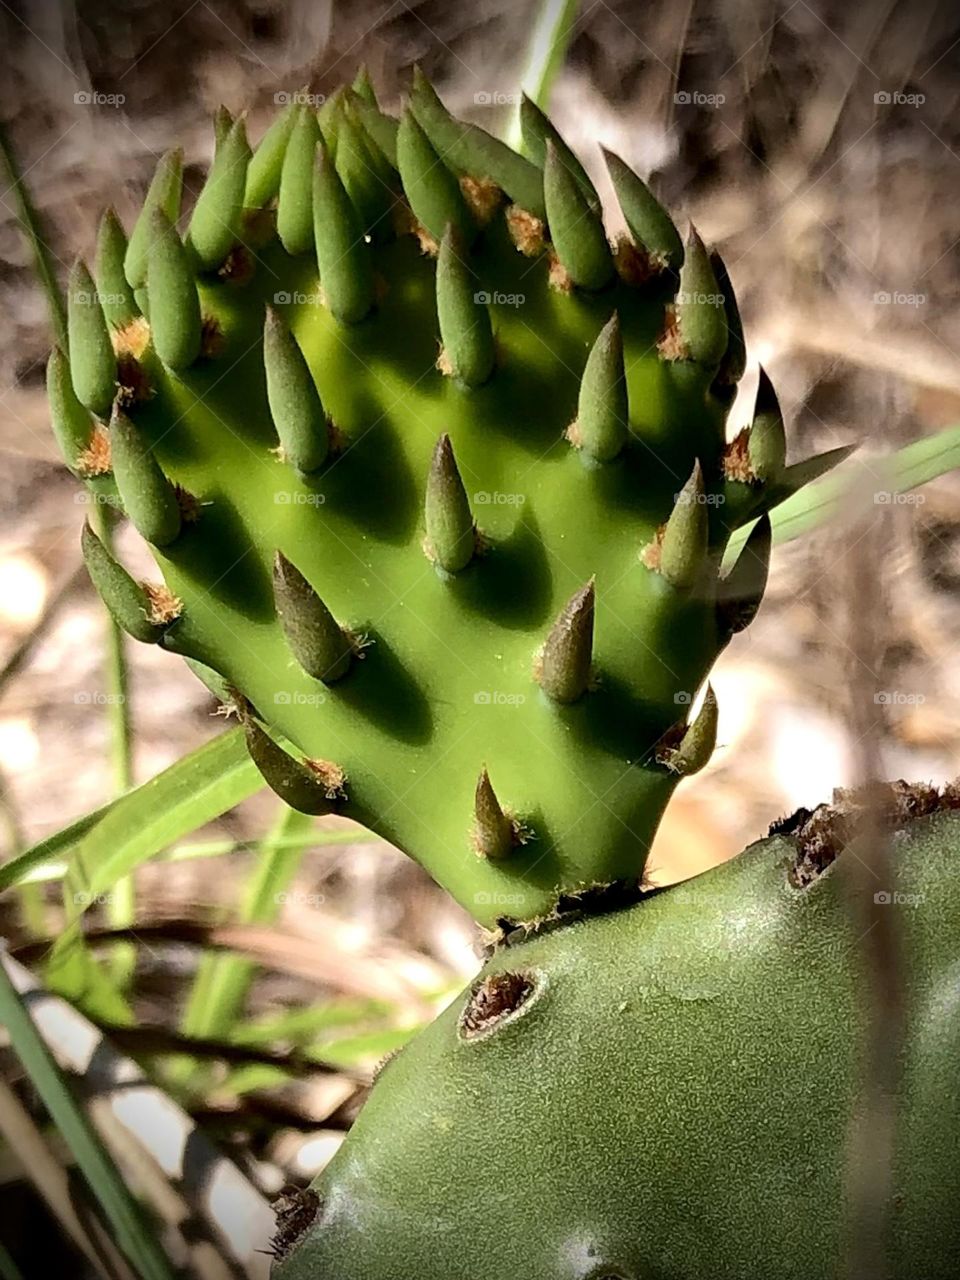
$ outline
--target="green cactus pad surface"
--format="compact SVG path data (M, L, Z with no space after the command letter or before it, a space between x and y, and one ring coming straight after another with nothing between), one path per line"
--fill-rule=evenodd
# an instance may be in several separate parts
M304 794L302 769L314 772L335 810L361 821L411 854L487 928L550 916L565 896L617 881L638 885L659 818L678 779L704 764L715 741L716 709L709 697L699 724L687 720L719 649L760 603L770 537L751 540L748 559L765 563L720 582L719 561L731 530L768 510L842 455L786 467L769 426L781 421L771 387L764 381L764 447L725 443L725 420L743 363L743 335L725 271L692 228L685 245L651 191L615 156L610 163L632 235L609 245L591 188L552 128L526 111L546 172L478 129L455 122L422 76L399 124L364 92L340 91L318 112L294 103L250 155L244 123L221 116L221 146L183 236L180 153L165 155L128 245L112 211L104 217L96 288L78 265L68 353L57 353L50 373L59 434L76 474L109 491L113 461L119 502L153 549L170 599L159 643L218 673L252 732L269 779L296 778L282 793ZM501 837L478 838L493 803ZM112 600L136 601L137 584L112 589ZM95 555L97 581L118 582ZM128 629L158 638L135 614Z
M780 834L754 845L731 862L623 910L609 912L500 949L470 988L430 1027L386 1065L346 1144L309 1191L293 1197L279 1216L274 1280L745 1280L808 1280L847 1275L845 1174L850 1126L861 1102L865 947L850 898L861 885L853 847L830 864L837 821L824 806L797 835ZM901 935L908 1012L898 1111L889 1280L950 1280L960 1272L960 1098L955 1081L960 1052L960 1006L957 999L960 812L921 816L892 835L896 877L882 888Z

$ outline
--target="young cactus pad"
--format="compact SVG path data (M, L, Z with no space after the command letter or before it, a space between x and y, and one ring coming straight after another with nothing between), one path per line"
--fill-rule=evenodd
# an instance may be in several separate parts
M527 103L522 114L533 162L451 116L419 73L399 122L372 102L367 82L334 95L320 111L293 102L251 154L242 117L222 131L206 184L181 227L182 157L163 157L129 240L110 211L102 223L94 275L80 262L69 286L69 352L53 352L48 376L55 428L70 467L105 499L117 502L152 547L164 584L135 584L87 531L83 542L92 577L114 615L132 634L185 656L235 703L263 776L294 807L352 816L410 853L487 928L548 917L586 891L638 887L654 831L675 784L707 761L716 737L716 703L704 682L721 647L756 611L765 583L770 509L841 455L785 466L783 421L769 380L762 379L755 427L725 445L725 418L744 366L743 336L727 272L691 228L684 242L645 184L616 156L606 157L628 232L610 246L591 182L544 116ZM730 575L718 570L729 533L752 519L756 526Z

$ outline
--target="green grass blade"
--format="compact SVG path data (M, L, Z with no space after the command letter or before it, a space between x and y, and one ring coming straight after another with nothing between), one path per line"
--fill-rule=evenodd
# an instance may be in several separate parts
M65 880L65 899L69 915L78 916L94 901L109 893L116 882L178 839L219 816L262 788L264 782L247 754L243 731L233 728L193 752L119 800L110 809L103 819L85 835L71 856Z
M886 506L891 496L906 493L960 466L960 425L955 425L913 442L888 456L871 459L868 465L877 477L877 494L885 494L887 498L877 498L878 504ZM846 467L833 472L804 488L772 511L771 518L775 543L788 542L818 528L838 515L853 490L855 469ZM729 567L744 544L753 522L731 536L724 558L725 567Z
M118 800L101 821L87 832L71 855L62 887L68 923L51 950L45 973L49 984L60 994L80 1005L89 1016L129 1023L133 1016L119 988L86 947L81 928L83 913L94 904L110 905L114 885L171 843L226 812L262 787L262 778L248 756L242 731L236 728L207 743L153 779Z
M42 237L40 221L30 199L2 125L0 125L0 177L7 182L14 194L20 226L30 245L37 275L46 297L51 323L57 343L65 352L68 348L66 314L64 297L56 277L51 254Z
M59 879L66 873L66 863L62 860L81 840L113 807L110 803L80 817L63 829L35 844L0 867L0 893L21 884L41 883ZM60 868L56 873L50 874L50 868Z
M16 859L17 871L13 861L0 870L0 890L13 884L34 885L59 881L66 875L70 850L80 843L80 837L113 806L105 806L94 814L88 815L60 833L39 844ZM176 863L224 856L259 849L261 841L226 838L212 838L205 840L179 842L157 855L156 861ZM382 838L359 826L284 837L276 843L278 849L302 849L310 847L382 843ZM78 835L68 835L74 827L78 827ZM56 847L51 846L53 841L58 841Z
M542 110L547 111L554 81L565 59L577 20L578 0L540 0L539 10L529 43L526 61L520 79L520 84L527 96ZM518 102L513 112L506 139L509 145L522 153L523 147Z
M5 966L0 959L0 1021L7 1029L12 1046L58 1131L63 1137L111 1226L118 1245L144 1280L174 1280L174 1271L158 1243L156 1230L146 1217L96 1135L85 1114L76 1103L58 1067L34 1025L10 979Z
M257 967L253 962L241 956L212 954L203 957L185 1007L180 1030L187 1036L215 1038L228 1036L242 1016L245 999ZM298 871L305 850L303 845L289 846L289 837L307 836L313 824L313 818L284 806L273 829L262 842L237 915L238 922L245 924L271 924L278 918L283 904L283 896Z

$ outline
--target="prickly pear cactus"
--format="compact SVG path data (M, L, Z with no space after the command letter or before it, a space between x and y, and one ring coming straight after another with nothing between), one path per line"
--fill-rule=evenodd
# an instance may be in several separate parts
M850 1275L845 1194L850 1126L861 1097L863 1014L861 929L848 906L855 848L841 854L848 814L824 806L805 821L751 847L732 862L624 910L596 916L497 951L474 985L386 1067L345 1145L314 1186L281 1206L274 1280L633 1280L803 1280ZM904 807L891 806L898 880L884 887L900 920L910 1014L903 1053L889 1280L948 1280L960 1273L959 1095L954 1082L960 1046L956 937L960 934L960 894L956 872L960 819L960 791L940 797L923 788L903 791Z
M593 184L547 119L528 101L522 115L530 160L451 115L419 74L400 122L382 113L364 76L320 109L293 102L250 154L244 122L218 114L215 160L181 236L181 156L164 156L128 240L111 211L102 219L94 274L79 262L69 285L69 352L54 351L48 371L53 420L69 465L107 501L116 500L152 548L164 583L136 584L86 529L83 550L96 587L129 633L184 655L240 710L253 756L268 782L295 808L351 815L414 855L487 928L549 916L584 892L638 885L655 827L677 780L703 766L714 745L717 707L709 690L696 717L687 713L719 650L759 606L771 536L765 512L842 455L786 466L784 426L770 382L762 378L753 427L725 445L725 417L744 366L744 341L729 277L692 228L685 242L644 183L615 155L605 157L628 231L610 245ZM732 529L760 516L733 571L721 578L719 560Z
M645 895L641 879L650 842L674 786L707 762L716 742L717 705L706 679L718 652L757 612L766 580L771 508L840 459L844 450L787 466L784 424L770 381L762 374L752 425L728 443L724 424L746 356L728 272L691 228L685 242L645 184L615 155L605 158L627 230L611 245L593 183L548 120L528 101L522 110L527 159L475 127L455 121L420 75L399 121L382 112L364 75L317 111L295 101L250 153L243 121L218 114L215 159L182 235L180 155L164 156L129 239L110 211L102 221L94 276L79 263L70 282L68 351L54 351L48 371L53 422L68 463L102 501L117 503L153 549L163 582L137 583L87 527L82 542L91 577L115 617L136 638L181 654L241 717L252 756L269 784L294 808L351 815L412 854L490 931L495 953L477 983L385 1071L353 1135L313 1189L278 1202L277 1280L679 1280L834 1277L845 1267L843 1151L859 1099L858 942L843 902L847 815L817 812L686 887ZM892 804L902 891L927 896L932 909L904 916L911 1017L905 1056L894 1248L896 1279L956 1275L958 1014L951 990L960 907L954 867L960 797L905 789ZM719 568L730 533L753 522L732 570Z

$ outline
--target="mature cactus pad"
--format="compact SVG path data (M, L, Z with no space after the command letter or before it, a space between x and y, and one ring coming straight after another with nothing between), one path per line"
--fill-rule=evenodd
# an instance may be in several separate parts
M862 1097L864 943L847 901L857 882L852 848L825 870L809 860L796 836L781 834L756 844L730 863L622 911L596 916L496 952L476 983L431 1026L386 1066L349 1139L309 1192L301 1193L280 1217L274 1280L754 1280L807 1280L848 1275L846 1173L851 1126ZM895 836L896 880L885 887L900 925L909 1013L901 1068L889 1280L948 1280L960 1273L960 1092L955 1088L960 1036L957 976L960 897L956 872L960 814L943 812L919 818ZM823 826L812 843L823 855Z
M84 550L100 593L131 633L189 657L240 711L254 758L273 787L296 808L354 816L413 855L486 926L542 918L595 887L639 884L652 835L675 783L705 762L715 742L716 704L708 690L698 714L687 718L719 649L756 611L765 581L770 508L840 456L785 466L783 422L770 383L762 378L754 426L727 445L724 421L744 366L743 336L727 272L692 229L685 243L646 186L614 155L606 159L629 231L610 247L591 182L543 115L524 104L529 161L475 127L454 121L421 76L399 122L379 111L365 79L321 108L292 103L251 155L243 122L219 113L216 158L181 236L181 161L177 152L163 157L129 241L112 212L102 222L94 280L82 263L71 278L69 352L55 352L49 367L55 426L71 468L123 509L152 547L166 586L135 584L88 530ZM721 580L719 562L731 530L756 518L752 536L731 574Z

